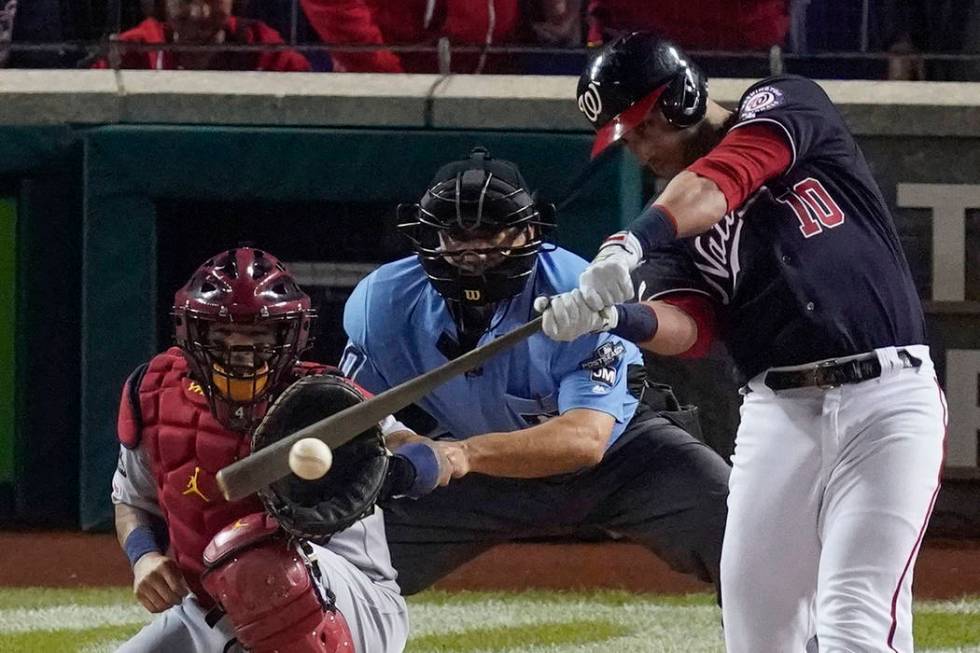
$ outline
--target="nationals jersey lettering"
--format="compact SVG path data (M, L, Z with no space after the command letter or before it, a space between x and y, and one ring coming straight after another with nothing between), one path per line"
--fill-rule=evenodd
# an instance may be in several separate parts
M460 375L441 385L417 403L438 422L439 429L460 439L489 432L507 432L525 428L578 407L608 413L617 420L609 444L619 437L636 410L637 400L627 389L627 366L643 363L637 346L605 333L587 335L572 342L556 342L538 333L485 362L479 374ZM456 327L444 300L432 286L415 256L381 266L358 284L345 307L344 326L349 338L342 367L370 392L381 392L448 362L438 343L443 334L457 341ZM479 338L480 345L509 332L534 317L533 302L535 297L573 290L587 262L571 253L558 248L540 253L536 267L522 292L498 306L490 331Z
M693 247L696 253L695 265L702 275L705 282L714 289L723 304L728 304L731 300L741 267L738 253L745 209L741 208L727 214L715 225L705 233L693 239Z
M751 124L769 125L788 140L794 157L787 172L769 181L750 198L704 234L658 249L633 273L647 300L684 286L710 295L722 304L723 336L742 375L747 379L770 367L792 365L866 352L876 348L925 342L924 320L921 307L891 216L866 162L835 107L817 83L790 75L769 78L751 87L742 98L732 130Z

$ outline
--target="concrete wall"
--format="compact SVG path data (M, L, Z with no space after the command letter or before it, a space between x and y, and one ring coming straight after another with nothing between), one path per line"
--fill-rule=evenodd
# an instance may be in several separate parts
M52 124L181 123L238 125L396 127L570 131L588 131L588 126L573 102L576 78L547 76L463 76L351 74L293 74L241 72L2 70L0 74L0 124ZM837 81L824 81L820 83L845 114L853 132L858 135L980 137L980 83ZM753 80L712 79L709 90L713 99L732 106Z

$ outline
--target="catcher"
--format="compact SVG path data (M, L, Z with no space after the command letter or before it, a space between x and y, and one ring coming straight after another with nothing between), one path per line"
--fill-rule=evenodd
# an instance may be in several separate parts
M217 470L301 427L362 400L362 390L331 368L298 360L308 346L313 315L308 297L276 258L258 249L240 248L221 253L204 263L175 297L173 317L177 345L137 368L124 385L118 423L120 454L112 489L117 537L132 565L136 600L158 617L119 649L127 652L168 651L222 653L230 651L379 653L402 651L407 637L407 615L386 544L383 516L373 507L391 470L382 435L404 429L392 418L335 451L334 471L315 482L290 476L256 497L233 503L223 501L214 480ZM285 400L268 408L278 396Z

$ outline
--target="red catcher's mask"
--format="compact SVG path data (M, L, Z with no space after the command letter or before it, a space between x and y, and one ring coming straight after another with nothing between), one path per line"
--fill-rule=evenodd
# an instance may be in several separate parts
M216 419L227 428L238 431L250 431L264 416L272 392L283 383L301 355L310 346L312 322L315 316L309 296L301 290L283 264L275 257L259 249L244 247L223 252L206 261L176 294L172 313L176 340L188 361L193 375L204 387Z

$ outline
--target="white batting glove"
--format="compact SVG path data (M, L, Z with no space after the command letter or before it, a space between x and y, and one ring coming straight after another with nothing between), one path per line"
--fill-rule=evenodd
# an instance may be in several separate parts
M533 308L543 315L542 330L549 337L558 341L572 341L584 335L614 329L618 322L618 313L613 306L596 312L586 304L579 288L550 298L546 297L537 297Z
M642 259L642 248L636 237L627 230L612 235L605 240L594 259L580 276L579 285L585 303L595 312L633 299L635 292L630 272L639 265Z

